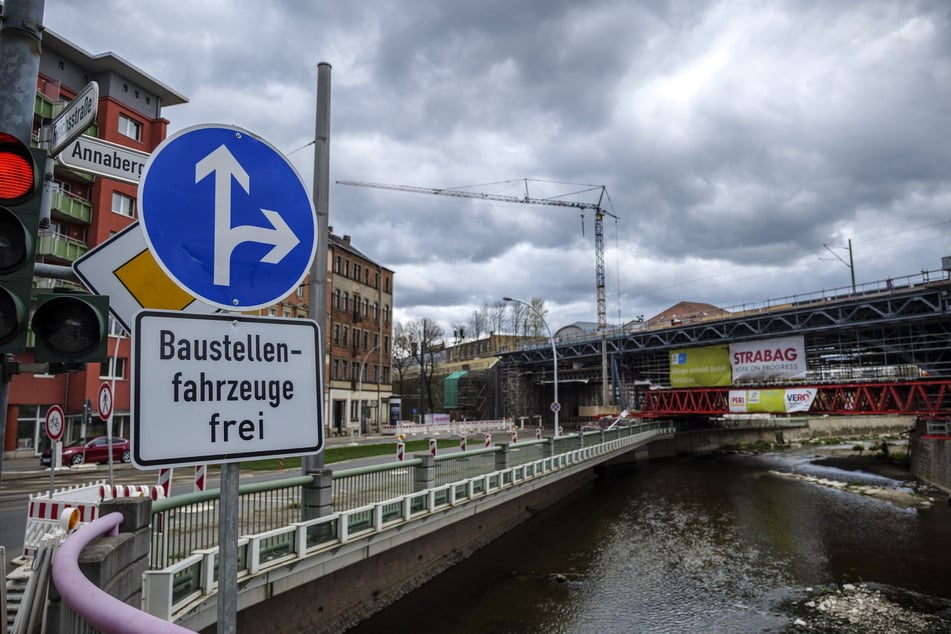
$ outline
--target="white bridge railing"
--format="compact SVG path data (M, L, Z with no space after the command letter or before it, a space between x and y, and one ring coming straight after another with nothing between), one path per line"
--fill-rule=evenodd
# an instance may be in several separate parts
M367 539L435 514L444 513L478 499L513 490L528 482L551 476L559 472L658 439L674 437L674 427L655 424L646 429L515 466L307 521L293 523L285 527L243 537L238 541L239 582L309 559L331 558L341 545ZM162 570L150 570L145 573L143 592L143 609L151 614L174 622L207 602L217 591L216 574L218 547L199 551Z

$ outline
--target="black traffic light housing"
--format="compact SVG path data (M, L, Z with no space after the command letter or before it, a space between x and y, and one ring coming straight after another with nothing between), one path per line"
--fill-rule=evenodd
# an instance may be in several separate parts
M59 292L38 294L31 324L35 337L34 358L36 362L54 362L73 363L108 362L107 342L108 332L109 297L105 296L65 290Z
M46 150L31 149L10 133L0 132L0 353L21 352L25 349L30 307L38 228L42 196L42 180L46 159Z

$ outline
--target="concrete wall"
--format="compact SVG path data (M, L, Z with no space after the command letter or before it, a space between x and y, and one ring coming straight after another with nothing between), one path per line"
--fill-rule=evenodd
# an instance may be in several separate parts
M945 438L925 437L926 423L921 420L911 436L910 443L912 473L919 479L946 492L951 493L951 438Z
M83 550L78 562L80 570L91 581L105 592L138 609L141 605L143 573L147 570L150 546L151 499L142 497L132 498L122 498L102 502L99 507L100 517L117 511L124 516L117 536L108 536L98 539ZM66 632L62 625L64 618L63 611L69 609L63 602L54 582L50 584L49 603L47 609L47 632Z

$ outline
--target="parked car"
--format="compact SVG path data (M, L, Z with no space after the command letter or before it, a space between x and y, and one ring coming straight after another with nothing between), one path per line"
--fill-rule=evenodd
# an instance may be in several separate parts
M84 463L109 463L109 437L103 436L94 438L84 444L80 442L64 446L62 450L62 464L75 466ZM112 450L113 462L122 462L127 463L131 461L131 452L129 440L121 437L112 437ZM51 449L47 449L40 455L40 466L51 467L52 459Z

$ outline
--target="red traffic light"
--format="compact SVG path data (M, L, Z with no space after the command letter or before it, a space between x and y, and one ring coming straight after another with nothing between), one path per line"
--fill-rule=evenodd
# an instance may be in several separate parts
M15 204L29 196L35 191L37 184L37 170L29 148L18 139L9 133L0 132L0 204Z

